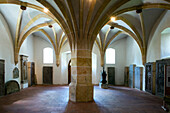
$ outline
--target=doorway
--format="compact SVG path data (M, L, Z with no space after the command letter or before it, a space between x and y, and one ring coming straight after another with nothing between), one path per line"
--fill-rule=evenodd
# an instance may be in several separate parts
M53 67L45 67L44 65L43 70L43 84L49 84L49 85L53 84Z
M109 67L107 68L108 72L107 70L108 74L108 84L115 85L115 67Z
M68 64L68 84L72 83L71 82L71 58Z
M0 96L6 95L5 94L5 61L4 60L0 60Z

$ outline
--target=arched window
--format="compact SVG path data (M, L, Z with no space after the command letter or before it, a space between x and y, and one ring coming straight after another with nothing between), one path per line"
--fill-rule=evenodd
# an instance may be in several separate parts
M109 48L106 50L106 64L115 64L115 49Z
M43 63L48 63L52 64L53 62L53 49L48 47L46 48L44 48L43 51Z

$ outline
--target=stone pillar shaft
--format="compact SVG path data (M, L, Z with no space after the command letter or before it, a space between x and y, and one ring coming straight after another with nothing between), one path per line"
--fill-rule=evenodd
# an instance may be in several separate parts
M71 101L78 102L86 102L93 101L93 93L92 76L92 55L91 50L81 49L77 50L73 50L72 52L71 65L71 84L69 86L69 98Z

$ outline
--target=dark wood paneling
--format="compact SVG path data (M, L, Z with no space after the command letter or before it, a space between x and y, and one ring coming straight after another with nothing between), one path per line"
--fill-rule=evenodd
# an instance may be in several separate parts
M108 70L108 84L115 85L115 67L109 67L107 68Z
M31 86L36 84L35 80L36 82L35 71L35 65L33 61L31 64L31 71L30 69L31 73L30 71L31 77Z
M43 84L53 84L53 67L43 67Z

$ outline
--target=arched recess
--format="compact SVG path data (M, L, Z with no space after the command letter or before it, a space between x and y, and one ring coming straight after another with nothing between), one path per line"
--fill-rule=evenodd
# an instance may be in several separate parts
M111 16L116 17L120 15L121 14L122 14L126 12L133 11L137 9L143 9L156 8L160 8L170 10L170 4L162 3L146 3L140 6L135 6L127 8L113 12L109 17L104 20L101 19L98 23L98 24L95 29L94 32L93 37L91 39L91 44L93 47L93 44L97 35L101 28L109 23L109 20ZM143 58L146 62L146 56L145 54L145 58Z
M123 30L124 31L120 31L115 34L109 41L104 48L100 47L99 46L101 45L100 42L98 42L96 41L99 48L101 56L101 65L103 68L104 62L104 60L105 52L108 47L114 38L116 38L119 34L124 33L128 35L134 39L137 43L140 49L142 56L142 58L143 66L146 62L146 53L145 55L144 51L145 47L144 49L143 44L141 38L136 36L137 35L133 33L133 32L126 28L120 25L112 23L113 22L108 21L108 25L113 26L116 28Z
M28 38L28 36L35 32L40 31L47 37L52 45L55 52L56 60L56 65L58 62L58 60L57 60L59 57L56 47L52 39L46 31L42 29L37 29L39 28L32 30L32 29L26 33L23 37L24 37L22 41L21 43L20 41L20 44L18 46L17 52L15 52L15 63L18 63L18 55L22 45L26 38ZM46 24L46 23L45 22L45 24ZM36 27L35 26L35 28L36 28Z
M161 59L161 50L160 46L161 42L161 36L162 30L163 32L166 28L170 27L170 22L169 24L170 16L170 11L167 11L166 14L164 14L162 18L161 17L161 21L160 19L155 27L154 25L155 29L154 27L155 30L151 31L154 32L151 34L153 34L150 38L150 42L148 43L147 56L147 62L155 62L157 60Z
M72 45L71 47L72 43L72 40L74 40L74 38L72 38L69 27L68 26L62 17L59 13L55 11L55 12L52 10L49 11L51 12L44 12L44 8L41 7L30 3L24 2L17 0L1 0L0 3L1 4L8 4L21 5L37 10L47 15L51 18L58 24L59 24L59 25L65 33L67 35L70 46L71 49ZM46 7L46 5L41 2L47 2L45 1L40 1L36 0L41 3ZM49 9L53 9L52 7Z
M160 49L161 53L160 51L161 54L160 57L162 58L160 59L169 58L170 58L170 50L169 52L170 48L170 27L169 27L165 29L161 32L161 42L160 46L161 50Z

